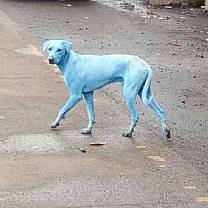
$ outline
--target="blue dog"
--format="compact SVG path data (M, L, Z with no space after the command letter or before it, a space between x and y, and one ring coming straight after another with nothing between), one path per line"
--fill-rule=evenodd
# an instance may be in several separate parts
M70 98L59 112L57 117L51 125L51 128L56 128L67 112L69 111L84 97L86 103L89 121L88 126L80 131L83 134L91 134L92 127L95 122L95 118L93 98L93 91L103 87L108 84L116 82L121 82L123 86L123 94L127 104L131 117L131 124L128 130L124 133L122 135L126 137L131 137L139 118L138 112L136 108L136 98L138 94L143 102L151 108L156 113L160 120L164 132L169 139L170 137L170 131L166 123L164 110L159 107L152 94L151 87L152 71L150 66L144 61L137 56L127 55L105 55L101 56L95 55L82 55L78 54L72 50L72 46L70 42L63 40L52 40L44 42L43 46L43 51L47 50L48 56L48 60L50 64L56 64L64 76L67 86L70 91Z

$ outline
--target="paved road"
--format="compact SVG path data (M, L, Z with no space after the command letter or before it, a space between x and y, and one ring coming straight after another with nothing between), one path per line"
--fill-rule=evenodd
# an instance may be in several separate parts
M0 0L0 25L1 58L0 107L0 155L0 195L0 207L138 207L194 207L207 207L207 201L207 119L207 61L207 45L205 41L207 34L207 17L198 10L154 10L153 18L144 17L136 13L123 13L92 2L24 1L6 1ZM97 122L92 136L87 137L80 134L80 130L87 122L84 103L80 103L70 114L60 128L56 131L50 130L48 126L67 98L67 93L64 82L54 67L45 64L41 51L41 45L44 40L52 38L65 38L72 41L74 49L82 53L127 53L139 55L152 64L154 69L154 92L159 103L166 109L173 134L172 141L167 142L160 132L159 123L154 114L138 101L141 117L141 121L136 130L134 138L130 139L121 137L122 130L127 127L129 119L125 104L122 98L119 85L109 86L97 92L95 99ZM103 147L95 147L88 145L94 141L105 142ZM87 153L80 152L77 148L86 148ZM170 18L162 21L158 18L168 16ZM71 3L70 7L64 6Z

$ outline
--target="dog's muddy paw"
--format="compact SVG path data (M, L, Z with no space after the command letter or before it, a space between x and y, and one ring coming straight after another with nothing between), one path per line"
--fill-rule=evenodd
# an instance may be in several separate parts
M86 129L88 128L84 128L81 130L81 134L91 134L91 130Z
M132 133L126 132L125 132L121 134L123 135L121 136L126 137L132 137Z
M167 139L170 139L171 138L171 134L170 129L166 128L165 131L165 132Z
M54 129L59 126L59 123L57 123L53 122L50 126L53 130Z

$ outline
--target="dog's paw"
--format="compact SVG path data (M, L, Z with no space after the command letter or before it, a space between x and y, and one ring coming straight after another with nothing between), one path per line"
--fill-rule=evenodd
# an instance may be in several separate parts
M132 133L126 132L125 132L121 134L123 135L121 136L126 137L132 137Z
M170 139L171 138L171 134L170 129L166 128L165 131L165 132L167 139Z
M91 130L87 129L88 128L84 128L81 130L81 134L91 134Z
M58 125L59 127L59 123L54 122L49 126L53 129L55 129Z

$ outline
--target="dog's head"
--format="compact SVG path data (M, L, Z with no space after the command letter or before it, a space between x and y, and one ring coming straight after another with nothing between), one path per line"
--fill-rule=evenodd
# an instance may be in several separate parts
M65 40L48 40L50 41L46 41L43 45L43 51L47 51L48 55L48 60L50 64L54 64L58 65L65 56L70 54L71 47L71 43Z

